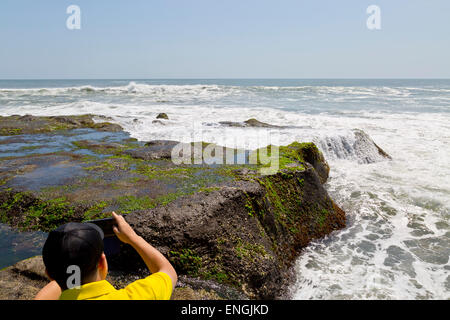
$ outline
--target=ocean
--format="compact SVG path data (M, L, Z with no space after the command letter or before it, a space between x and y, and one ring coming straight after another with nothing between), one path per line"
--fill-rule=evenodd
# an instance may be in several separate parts
M257 148L271 143L285 145L295 141L314 141L322 151L332 168L326 187L331 196L347 213L347 227L312 243L302 251L295 265L297 278L290 288L291 299L450 299L450 80L302 80L240 79L216 80L0 80L0 115L69 115L90 113L109 117L136 138L145 141L159 139L186 141L206 141L234 147ZM30 234L19 234L0 224L0 249L3 262L38 253L40 249L27 246ZM379 159L373 153L352 149L356 129L364 130L393 160ZM285 127L280 129L227 127L220 125L220 121L244 121L251 118ZM169 120L153 124L157 113L168 113ZM25 249L11 252L14 245Z

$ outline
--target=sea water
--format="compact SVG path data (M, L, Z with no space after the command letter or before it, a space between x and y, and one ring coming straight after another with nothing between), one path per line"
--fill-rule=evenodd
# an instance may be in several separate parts
M314 141L323 152L332 169L326 187L334 200L347 212L347 227L315 241L302 251L294 267L298 277L289 290L291 299L450 299L450 80L240 80L44 80L0 81L0 115L26 114L41 115L66 115L90 113L107 116L120 125L134 137L141 140L168 139L188 142L201 140L235 147L256 148L271 143L285 145L295 141ZM373 154L361 154L350 148L355 139L354 129L363 130L386 152L391 156L392 160L383 159ZM244 121L250 118L285 128L277 129L251 128L229 128L218 123L224 121ZM167 113L170 119L152 123L159 112ZM3 253L9 242L5 238L0 246Z

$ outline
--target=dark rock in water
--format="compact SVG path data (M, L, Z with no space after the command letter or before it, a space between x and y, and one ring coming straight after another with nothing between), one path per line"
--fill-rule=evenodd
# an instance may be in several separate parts
M276 128L280 126L276 126L261 122L253 118L245 121L244 122L247 126L254 127L261 127L272 128Z
M152 124L156 124L165 125L165 123L160 120L154 120L153 119Z
M362 164L369 164L393 158L388 154L375 143L370 136L366 134L363 130L355 129L349 135L337 136L332 136L321 138L318 142L319 147L323 150L327 157L341 159L346 159L355 161Z
M272 125L262 122L252 118L247 120L243 122L238 122L226 121L218 122L222 125L232 127L248 127L267 128L281 128L280 126Z
M156 118L159 119L164 119L168 120L169 118L167 114L165 113L159 113Z
M372 140L370 136L366 134L363 130L356 129L353 130L356 139L353 145L353 147L357 154L363 162L368 163L376 162L380 158L392 159L390 155L389 155L383 150Z
M223 121L219 122L220 125L229 127L252 128L276 128L280 129L295 128L301 129L308 128L312 128L309 126L284 126L274 125L262 122L253 118L252 118L243 122ZM205 123L205 125L213 125L215 124L209 123Z
M245 127L246 125L242 122L223 121L222 121L218 123L222 125L224 126L233 127Z
M140 148L128 150L123 153L131 156L134 158L146 160L161 159L170 159L171 157L173 147L174 147L180 143L176 141L166 140L155 140L146 143L144 148Z

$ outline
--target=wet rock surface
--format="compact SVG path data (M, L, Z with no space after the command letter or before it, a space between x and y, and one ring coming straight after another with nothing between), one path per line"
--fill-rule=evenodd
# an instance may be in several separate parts
M1 137L0 150L0 221L22 230L37 230L48 231L68 221L84 221L108 216L111 209L124 216L139 234L164 253L175 266L182 279L180 283L184 291L178 297L231 299L232 298L271 299L279 297L292 278L290 269L294 260L311 239L318 238L345 226L345 214L330 198L322 185L328 177L329 167L319 150L311 143L295 143L281 147L277 173L262 175L260 170L266 166L258 162L248 163L254 151L244 150L245 164L211 164L203 159L198 163L173 164L169 155L178 141L151 141L146 144L132 139L114 125L91 125L92 116L56 117L13 116L0 118L0 128L10 128L11 123L17 123L22 133ZM117 284L122 284L144 275L142 261L130 247L123 245L120 254L109 259L112 277L115 271ZM56 122L68 127L49 130L48 124ZM2 278L14 280L17 273L2 272ZM197 148L204 153L209 144L201 142ZM223 148L224 152L231 151L235 160L239 150Z

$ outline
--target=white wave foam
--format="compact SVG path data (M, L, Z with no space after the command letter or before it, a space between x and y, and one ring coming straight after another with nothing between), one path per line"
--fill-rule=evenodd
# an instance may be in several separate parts
M132 82L124 86L117 86L97 87L89 85L66 87L61 87L53 88L49 87L43 88L26 88L10 89L0 88L0 92L4 94L58 95L74 93L93 93L116 94L134 94L161 95L163 94L169 96L172 94L179 95L193 95L198 94L203 95L213 93L221 95L226 94L227 90L232 92L239 90L238 87L228 86L228 87L216 85L155 85L140 83Z
M127 85L121 86L113 86L99 87L88 85L65 87L23 88L0 88L0 93L19 94L62 94L78 92L90 93L123 94L129 93L136 94L159 94L163 92L167 94L192 94L209 92L222 93L233 93L245 91L245 93L271 91L285 93L290 93L300 92L321 95L347 95L363 97L369 96L374 97L385 95L391 97L395 96L404 97L408 96L415 92L445 93L449 93L450 89L438 88L395 87L377 86L364 87L362 86L249 86L245 87L241 86L208 84L174 85L139 83L135 81L131 81Z

